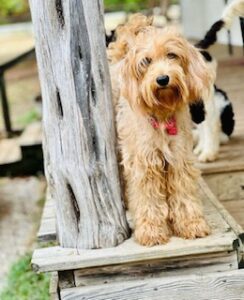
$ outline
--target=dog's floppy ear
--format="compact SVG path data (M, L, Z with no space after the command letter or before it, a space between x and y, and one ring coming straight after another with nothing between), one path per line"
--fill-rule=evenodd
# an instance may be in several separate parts
M126 98L132 108L135 108L139 101L139 100L138 77L135 56L135 51L131 50L127 54L125 58L123 59L121 67L121 95L125 98Z
M190 104L190 110L191 118L194 123L198 124L202 123L205 119L205 110L204 103L202 99L199 99L201 100L191 103Z
M189 94L189 100L190 102L201 99L205 99L209 97L208 96L214 83L215 77L215 72L209 68L208 69L207 64L204 60L198 49L197 49L189 43L188 48L188 54L189 62L187 75Z

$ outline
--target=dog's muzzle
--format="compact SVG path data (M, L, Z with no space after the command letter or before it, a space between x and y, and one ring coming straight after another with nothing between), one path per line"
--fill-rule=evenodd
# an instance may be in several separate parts
M163 75L158 77L157 76L156 81L159 86L164 87L168 85L170 79L168 75Z

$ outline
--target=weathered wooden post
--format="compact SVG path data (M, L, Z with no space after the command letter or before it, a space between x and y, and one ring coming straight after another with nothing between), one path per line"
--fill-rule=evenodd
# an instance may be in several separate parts
M103 5L101 0L48 0L42 1L30 0L31 11L36 41L36 48L43 99L43 119L45 170L51 196L55 199L57 208L57 226L59 241L62 247L93 248L100 248L116 246L128 237L129 231L122 205L117 163L115 151L115 135L110 82L105 49L103 17Z

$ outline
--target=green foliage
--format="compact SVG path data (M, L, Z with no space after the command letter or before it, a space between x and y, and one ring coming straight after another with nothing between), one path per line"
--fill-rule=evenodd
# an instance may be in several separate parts
M129 11L133 12L142 10L143 9L147 9L152 6L160 6L161 1L159 0L122 0L124 1L118 0L104 0L104 6L106 11L113 11L120 10ZM179 3L179 0L171 0L172 5L173 4L175 4Z
M40 114L34 109L31 110L27 112L22 116L18 118L17 123L20 125L25 127L26 126L32 123L33 122L37 121L41 119Z
M26 0L0 0L0 15L3 16L7 16L16 15L24 13L28 10L28 1Z
M146 7L147 7L148 0L123 0L125 1L117 0L104 0L104 5L106 10L111 11L119 10L132 11L137 11L145 8Z
M49 300L49 281L50 280L49 275L45 274L37 274L32 271L31 266L31 254L27 254L16 262L11 268L8 277L7 287L5 288L0 296L0 300Z

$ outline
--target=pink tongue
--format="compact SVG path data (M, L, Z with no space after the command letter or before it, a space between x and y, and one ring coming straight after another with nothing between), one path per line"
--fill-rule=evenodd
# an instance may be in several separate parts
M171 135L177 135L177 131L178 133L177 129L176 120L174 117L170 118L165 124L165 128L168 134Z

